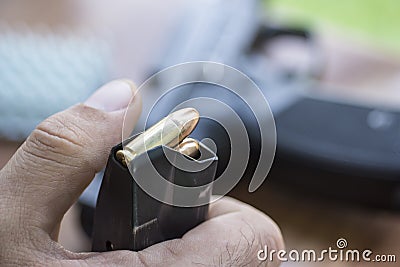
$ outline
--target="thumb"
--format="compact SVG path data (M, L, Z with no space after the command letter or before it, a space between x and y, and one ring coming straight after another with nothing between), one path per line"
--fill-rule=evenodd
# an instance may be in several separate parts
M43 121L32 133L0 173L0 186L3 192L0 197L1 206L14 209L19 217L10 220L10 224L37 226L48 233L52 232L67 210L77 199L86 186L90 183L96 173L102 169L106 162L111 147L121 142L124 116L127 111L124 128L131 131L139 116L141 107L141 101L131 81L123 80L117 80L105 85L98 90L83 104L78 104Z

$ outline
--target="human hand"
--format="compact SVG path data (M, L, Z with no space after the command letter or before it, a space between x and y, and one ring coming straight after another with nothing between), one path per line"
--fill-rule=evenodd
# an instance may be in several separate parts
M83 104L79 104L48 118L37 127L7 164L0 172L0 266L9 266L148 266L229 265L236 266L261 264L257 259L257 251L265 245L272 249L283 249L283 242L279 229L273 221L264 214L249 206L233 199L225 198L211 205L208 220L190 231L181 238L160 243L138 252L124 251L115 251L103 253L75 253L65 250L57 241L60 223L65 213L77 199L96 173L104 167L111 147L120 142L125 111L128 109L125 129L131 130L136 122L140 113L141 103L138 95L128 104L134 93L132 84L128 81L118 80L110 83L102 87Z

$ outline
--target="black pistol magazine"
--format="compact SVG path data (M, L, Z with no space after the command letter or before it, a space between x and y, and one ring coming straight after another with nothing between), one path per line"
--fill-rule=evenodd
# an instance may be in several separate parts
M208 213L208 204L195 207L179 207L163 203L149 195L141 188L132 176L129 169L135 169L136 175L147 175L147 168L155 168L162 177L172 183L182 186L191 187L210 184L214 179L217 165L217 156L203 144L199 143L200 156L197 160L182 154L178 150L162 145L153 148L138 155L126 166L116 157L117 152L124 148L120 144L113 148L110 154L98 197L94 220L92 251L101 252L115 250L130 250L137 251L163 241L182 237L185 233L205 220ZM197 195L181 196L172 188L163 188L166 199L170 199L186 197L192 198L192 201L201 200L201 203L208 203L211 197L212 189L212 183L207 188ZM174 158L183 156L193 162L199 170L195 172L185 171L178 168L173 164ZM143 179L150 179L155 177L139 177ZM168 153L168 159L164 150Z

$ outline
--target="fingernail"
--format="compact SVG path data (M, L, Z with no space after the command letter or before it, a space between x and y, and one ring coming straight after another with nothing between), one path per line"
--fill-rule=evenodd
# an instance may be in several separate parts
M129 80L115 80L106 84L100 88L95 92L83 103L87 106L108 112L120 110L126 108L129 104L134 92L135 88L134 84Z

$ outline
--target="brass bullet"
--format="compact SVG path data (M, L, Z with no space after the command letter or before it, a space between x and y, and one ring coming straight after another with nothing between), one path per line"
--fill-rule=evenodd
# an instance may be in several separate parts
M185 108L172 113L160 121L138 136L133 140L124 146L124 149L117 151L116 156L119 161L126 166L132 161L135 156L158 146L163 145L173 148L177 147L195 128L199 120L199 114L197 110L193 108Z
M178 150L181 153L192 158L197 159L200 157L199 142L196 140L192 138L187 137L174 149Z

